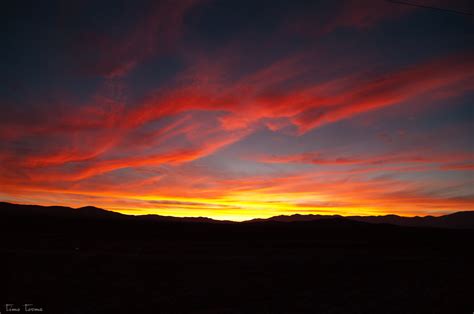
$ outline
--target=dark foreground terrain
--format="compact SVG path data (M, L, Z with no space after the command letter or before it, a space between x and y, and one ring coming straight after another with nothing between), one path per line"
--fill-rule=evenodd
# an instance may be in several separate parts
M162 221L158 219L132 219L90 208L83 209L88 215L62 215L61 208L34 210L3 203L0 207L1 278L0 313L7 313L5 304L15 304L23 312L25 303L46 313L302 313L473 313L474 309L474 230L408 227L369 223L338 218L291 222L263 221L244 223L223 223L179 221Z

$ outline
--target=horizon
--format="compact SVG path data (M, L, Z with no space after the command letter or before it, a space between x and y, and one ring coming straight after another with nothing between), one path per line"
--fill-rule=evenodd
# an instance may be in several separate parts
M63 4L52 1L34 3L29 11L16 2L7 5L2 19L8 29L1 53L5 66L0 94L0 202L77 208L92 206L131 215L152 214L177 217L203 217L221 220L241 221L285 215L312 215L373 216L394 214L405 217L438 216L474 209L474 111L474 46L472 42L472 17L448 12L468 12L468 1L441 1L443 11L380 0L326 2L282 1L139 1L117 3L110 1Z
M408 216L394 214L366 215L353 215L327 214L316 214L312 213L308 214L304 214L297 213L285 215L285 214L273 216L263 217L245 218L241 220L237 220L214 217L202 216L181 216L165 215L142 213L136 214L123 212L119 210L112 210L110 209L97 207L92 205L88 205L80 207L73 207L58 205L43 205L24 203L17 203L1 202L0 203L17 206L51 207L64 207L75 210L78 210L89 207L109 212L121 214L127 216L137 217L144 216L155 216L175 218L199 218L210 219L215 221L230 222L249 222L253 220L264 220L281 217L308 216L315 216L332 217L336 216L341 218L362 217L379 217L394 216L402 218L417 218L438 217L442 217L455 214L461 213L472 212L470 211L461 211L451 212L447 214L433 215L418 215Z

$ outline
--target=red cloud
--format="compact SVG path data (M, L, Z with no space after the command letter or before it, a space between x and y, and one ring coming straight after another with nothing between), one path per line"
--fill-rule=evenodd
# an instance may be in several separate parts
M193 81L184 86L181 84L166 90L159 91L139 105L126 108L119 103L103 102L73 110L60 111L53 120L48 117L40 123L26 123L8 122L2 127L17 130L1 133L7 134L10 139L33 135L57 141L59 136L65 140L74 143L74 138L91 139L86 148L74 147L66 147L56 153L27 162L27 164L46 164L81 160L94 158L117 145L121 139L135 132L140 127L163 118L174 118L177 114L200 110L226 113L218 117L222 127L214 124L211 134L228 133L245 130L260 121L267 124L278 121L279 125L288 125L285 120L296 124L302 133L320 125L351 117L360 113L414 99L430 92L472 79L474 75L474 57L467 55L453 55L379 77L356 82L353 76L338 78L331 81L312 85L307 82L293 85L293 89L287 90L281 85L290 80L298 80L299 76L307 70L303 68L305 57L293 58L277 62L261 70L245 76L232 84L223 80L217 89L205 82ZM150 142L155 138L165 139L180 135L205 134L205 125L194 119L188 117L189 121L181 122L177 121L164 129L149 133L138 139L136 144ZM450 90L454 93L455 87Z
M428 152L416 153L394 152L386 154L373 156L357 156L327 157L327 155L316 152L308 152L310 153L295 154L283 156L260 156L255 159L261 162L274 163L298 163L320 165L363 165L368 166L413 163L432 164L438 163L447 164L474 159L474 154L470 153L454 153L448 154ZM447 165L442 167L445 169L449 169L456 166L452 165Z
M332 5L333 14L329 17L320 15L320 10L311 10L308 12L299 12L294 16L290 16L287 20L284 26L286 32L299 34L304 36L319 37L344 27L365 30L385 21L394 20L415 10L416 7L397 4L389 1L367 0L349 0L332 3L328 2L324 5ZM330 8L325 9L330 11Z
M219 75L211 81L200 82L198 76L190 82L184 81L170 88L160 90L137 106L125 107L117 102L101 102L74 110L59 112L54 120L47 118L45 122L16 124L14 120L4 126L16 129L14 138L11 132L7 132L10 139L20 140L26 136L35 136L48 147L46 154L34 153L18 158L14 153L11 159L19 159L11 167L26 167L30 168L75 163L73 169L48 171L38 174L38 178L51 176L69 181L79 180L117 169L155 164L187 162L210 154L218 149L236 141L253 131L253 125L262 122L267 125L278 120L278 126L273 126L276 131L292 122L302 133L320 125L351 117L360 113L408 101L430 92L472 79L474 74L474 57L467 55L454 55L432 61L379 77L356 81L353 75L315 84L306 81L298 84L298 78L309 70L304 67L306 55L280 61L253 73L244 76L232 83L219 79ZM110 154L129 155L132 149L146 149L155 145L162 144L182 136L190 142L183 146L169 147L168 153L140 152L141 156L130 158L110 158ZM212 112L220 124L213 122L209 124L192 117L191 113L197 110ZM175 119L172 123L155 131L140 132L140 128L147 127L148 123L165 119ZM355 164L361 162L350 158L341 158L337 160L318 160L319 163ZM290 90L283 87L288 81L294 81ZM465 84L460 84L462 93L466 91ZM185 115L176 120L181 113Z
M474 58L468 54L459 54L440 58L421 64L380 76L362 78L353 74L324 82L311 84L305 75L311 71L305 61L315 57L311 55L304 55L278 61L253 73L241 77L231 82L220 73L231 73L237 69L230 68L212 72L211 76L206 73L183 73L183 77L192 78L169 89L158 92L128 114L127 125L136 126L150 121L190 110L207 110L228 112L220 120L224 129L231 130L245 128L265 119L289 119L303 133L315 127L347 118L368 111L412 100L431 92L455 85L460 87L456 94L456 88L451 88L451 95L467 92L464 82L471 80L474 76ZM192 69L205 71L201 65Z
M474 170L474 163L472 162L466 162L467 163L441 165L443 166L439 167L444 170L452 170L467 171Z
M344 1L340 10L336 17L326 26L325 31L329 32L339 27L346 27L367 28L372 26L385 20L395 19L416 9L413 7L398 4L387 1L367 0L359 0L357 1Z
M80 71L109 78L116 78L124 76L137 65L154 55L172 48L176 44L183 31L183 20L188 11L197 4L200 0L186 0L182 1L166 1L154 2L150 8L145 8L133 27L122 32L110 33L89 32L81 34L72 44L72 58L79 61Z
M315 105L294 118L293 122L299 127L302 133L323 124L333 122L353 116L360 113L408 101L424 95L425 93L449 86L453 86L452 93L457 87L452 85L474 79L474 59L471 55L463 54L439 59L380 77L343 91L338 95L325 100L320 106ZM461 92L466 91L462 85Z

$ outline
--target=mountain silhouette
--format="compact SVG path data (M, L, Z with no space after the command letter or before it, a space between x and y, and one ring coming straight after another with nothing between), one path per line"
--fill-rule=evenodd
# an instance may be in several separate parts
M474 229L474 211L463 211L441 216L407 217L395 215L369 216L314 215L303 215L299 214L289 215L280 215L264 219L258 218L242 222L244 223L281 222L279 223L297 222L324 221L321 225L351 225L351 222L360 222L374 224L387 224L399 226L414 227L448 228L457 229ZM122 214L115 212L91 206L88 206L75 209L69 207L57 206L21 205L4 202L0 202L0 216L7 217L32 216L67 217L72 218L136 220L162 222L186 222L201 223L224 224L232 224L237 222L221 220L217 220L205 217L180 217L157 215L152 214L148 215L139 215L135 216Z
M125 218L126 215L111 211L106 210L91 206L82 207L77 209L61 206L47 206L29 205L11 204L13 203L0 202L0 215L3 216L13 217L30 216L34 217L37 216L56 217L67 218Z
M249 221L252 222L274 221L283 222L314 221L342 218L354 221L376 224L388 224L400 226L421 227L451 228L460 229L474 229L474 211L463 211L437 217L433 216L426 216L422 217L418 216L412 217L405 217L396 215L370 216L345 216L345 217L338 215L302 215L298 214L292 215L284 215L276 216L265 219L254 219Z
M230 221L222 221L204 217L180 217L157 215L152 214L146 215L127 215L116 212L103 209L92 206L81 207L76 209L62 206L48 206L30 205L14 204L6 202L0 202L0 217L34 217L38 216L47 217L92 219L135 220L162 222L193 222L216 223L233 223Z

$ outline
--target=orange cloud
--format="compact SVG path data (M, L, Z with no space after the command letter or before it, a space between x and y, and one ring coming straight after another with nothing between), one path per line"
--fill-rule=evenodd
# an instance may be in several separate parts
M429 212L435 214L434 208L440 212L452 210L468 210L473 208L474 200L473 196L444 196L423 191L417 183L387 178L368 179L341 177L317 176L309 171L298 174L268 177L262 176L237 178L228 180L216 179L215 184L207 187L201 185L197 177L191 177L191 183L185 176L179 181L166 181L162 175L157 180L138 183L125 189L122 182L115 188L110 184L97 189L89 185L79 186L72 190L57 187L37 186L6 186L6 191L13 188L14 192L10 195L29 193L40 199L52 194L61 195L58 199L67 201L73 198L79 204L90 202L92 196L96 205L131 213L137 209L137 213L151 213L170 214L180 216L194 216L203 215L218 218L242 219L256 217L265 217L282 214L289 214L300 211L318 213L325 213L331 211L343 214L380 214L394 212L409 215ZM449 192L451 188L450 183L439 182L439 187ZM207 177L203 181L210 182L212 178Z

